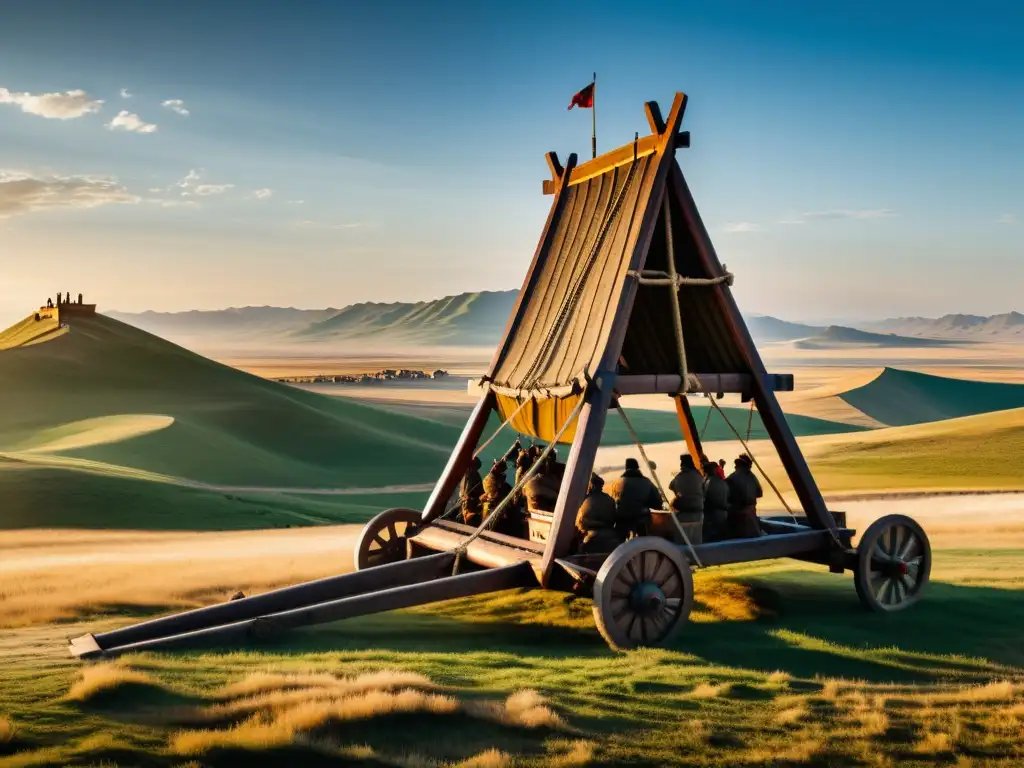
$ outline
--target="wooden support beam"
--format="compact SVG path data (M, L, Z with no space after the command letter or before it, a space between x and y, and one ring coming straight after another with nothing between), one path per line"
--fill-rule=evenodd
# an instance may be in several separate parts
M540 554L503 545L480 537L470 542L466 551L466 558L477 565L488 568L497 568L520 562L528 562L539 568L541 559ZM471 536L436 525L430 525L421 530L409 539L415 545L440 552L450 552L465 544Z
M546 153L545 158L552 175L552 180L556 183L561 180L564 170L557 156L556 152L553 151Z
M691 412L687 398L682 395L676 395L673 399L675 403L677 415L680 425L689 453L693 459L694 463L701 475L705 474L701 458L702 448L699 434Z
M615 376L613 372L599 372L595 377L595 384L587 387L584 397L588 398L579 414L573 443L568 456L562 482L556 502L549 536L543 557L540 580L545 588L549 585L558 559L568 554L576 534L575 519L578 510L588 490L592 471L604 426L608 408L612 398Z
M798 532L774 534L748 539L737 539L698 545L694 547L703 566L721 565L820 553L825 554L834 546L831 532L823 530L807 530ZM838 530L841 538L849 539L850 531ZM693 558L687 547L681 547L681 551L687 558Z
M543 553L545 547L544 543L508 535L488 530L481 534L480 538L493 541L503 545L523 549L539 555ZM453 531L467 536L476 532L475 527L449 520L436 520L432 524L437 527Z
M634 157L634 144L631 142L607 153L601 155L576 167L570 174L569 186L578 184L600 175L614 168L631 162ZM665 138L663 134L652 133L652 134L638 139L636 143L636 156L641 157L651 154L656 151L659 145ZM690 131L676 132L674 149L688 148L690 144ZM558 182L554 179L544 179L542 186L543 195L553 195L558 189Z
M714 286L716 302L727 324L727 330L736 342L753 374L751 391L762 421L777 451L806 514L814 528L836 530L836 522L827 511L824 501L774 394L767 386L765 368L748 329L728 286L724 284ZM683 212L686 224L697 246L697 254L708 276L718 275L724 272L678 163L673 163L671 187Z
M649 101L645 103L645 112L652 134L661 135L665 130L666 125L661 113L659 105L656 101Z
M457 488L469 465L495 402L495 396L488 391L478 402L464 428L455 448L450 456L449 460L424 508L422 518L424 522L428 522L442 515L450 497Z
M643 394L677 394L680 388L680 374L639 374L637 375L619 375L616 381L616 389L620 395ZM700 387L690 392L711 394L724 393L751 393L753 386L752 376L745 374L708 374L699 373L693 374L700 381ZM773 391L794 391L794 378L792 374L765 374L765 386Z

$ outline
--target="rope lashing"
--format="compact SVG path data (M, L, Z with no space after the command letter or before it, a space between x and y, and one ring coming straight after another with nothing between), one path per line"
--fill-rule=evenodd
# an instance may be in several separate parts
M713 414L713 409L709 407L707 410L706 418L703 426L699 434L699 439L703 442L706 432L710 423L712 412Z
M627 274L637 280L640 285L663 286L712 286L722 284L733 285L734 275L728 272L721 276L710 278L696 278L677 275L673 277L666 272L647 270L639 271L630 269Z
M748 415L748 420L746 440L749 441L751 436L752 428L752 421L754 410L754 400L751 400L750 407Z
M638 436L620 404L616 401L616 407L630 434L636 444L643 459L646 464L662 498L669 515L689 550L697 566L702 567L702 563L694 547L671 507L668 497Z
M527 483L540 469L544 461L567 430L570 424L574 422L586 401L585 397L581 397L571 413L552 440L521 479L498 505L468 538L451 551L455 553L453 568L453 576L457 574L462 555L468 550L469 545L493 525L504 510Z

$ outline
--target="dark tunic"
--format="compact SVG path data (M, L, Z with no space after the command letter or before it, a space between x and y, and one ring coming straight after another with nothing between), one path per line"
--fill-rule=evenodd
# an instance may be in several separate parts
M617 502L616 527L623 539L630 533L645 535L650 516L649 509L661 509L663 502L656 486L638 470L627 470L608 487L608 494Z
M669 488L675 495L671 504L673 511L680 513L685 513L691 516L702 514L704 507L704 477L694 468L688 468L680 471L670 483Z
M479 525L481 521L483 486L479 471L470 469L463 478L459 487L460 506L463 522L470 525Z
M729 487L727 481L716 472L717 464L706 464L703 530L703 538L705 542L720 540L728 536Z
M740 465L727 479L729 498L729 525L731 536L738 538L752 538L760 536L760 528L757 521L756 508L757 499L763 496L762 488L757 478L749 468Z
M578 511L575 524L577 530L582 536L580 551L583 553L596 552L610 553L622 540L615 529L617 505L614 499L602 490L592 490L585 498Z

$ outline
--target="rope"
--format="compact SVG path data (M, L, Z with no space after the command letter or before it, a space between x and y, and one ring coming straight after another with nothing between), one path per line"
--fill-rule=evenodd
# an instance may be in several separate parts
M707 415L703 426L699 434L699 438L701 442L703 442L706 432L710 423L711 417L713 410L709 407L707 410Z
M506 496L471 535L451 552L455 553L452 575L456 576L462 555L468 550L469 545L493 525L504 510L512 501L522 488L540 469L544 461L582 409L586 401L584 397L580 397L579 401L552 440L530 468Z
M733 425L724 412L713 399L711 401L713 406L720 414L736 437L741 443L746 453L768 483L784 507L795 523L796 517L791 508L771 478L760 465L749 448L747 443Z
M754 407L755 403L754 400L751 400L748 416L747 434L746 439L748 441L750 440L752 429L752 419L754 411Z
M554 320L549 327L538 353L523 379L531 387L536 386L536 378L540 375L542 364L546 365L551 353L556 334L560 332L569 313L574 310L585 282L614 219L617 215L625 198L625 193L630 186L637 167L639 164L635 158L628 170L627 176L613 201L612 206L604 220L582 270L564 299Z
M674 512L671 508L667 495L641 442L620 404L616 401L616 408L619 413L638 448L640 453L650 472L666 507L669 511L669 516L672 520L694 559L698 567L702 567L702 563L688 536L676 517Z
M663 198L663 203L666 232L668 275L672 287L671 296L671 304L674 330L680 369L680 384L679 395L685 395L690 389L690 385L679 301L678 293L679 287L678 281L679 277L675 267L674 241L669 198L666 192ZM644 279L641 274L638 280Z

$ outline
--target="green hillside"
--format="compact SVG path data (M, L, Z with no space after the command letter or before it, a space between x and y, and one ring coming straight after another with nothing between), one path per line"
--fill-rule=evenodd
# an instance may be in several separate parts
M1024 385L955 379L890 368L885 368L877 378L865 385L840 394L841 399L872 418L891 426L902 426L1024 407Z

